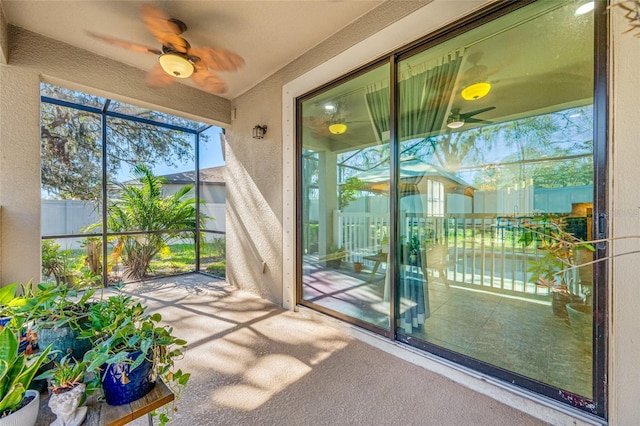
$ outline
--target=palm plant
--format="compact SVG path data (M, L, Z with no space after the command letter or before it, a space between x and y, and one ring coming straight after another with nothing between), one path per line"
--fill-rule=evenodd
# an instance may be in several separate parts
M138 183L118 183L116 195L108 207L108 229L113 232L183 230L163 233L128 234L118 236L113 253L121 253L126 277L133 279L143 279L150 270L150 262L160 251L172 241L192 236L194 231L185 231L185 229L196 230L196 213L195 198L186 196L194 185L185 185L173 194L164 196L162 190L164 179L156 176L147 166L140 164L133 168L132 176ZM201 224L205 217L201 215Z

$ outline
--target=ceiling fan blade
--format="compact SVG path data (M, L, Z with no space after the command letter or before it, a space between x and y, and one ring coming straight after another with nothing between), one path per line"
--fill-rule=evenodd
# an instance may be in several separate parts
M181 53L186 53L189 47L189 43L183 38L179 36L187 29L186 25L180 20L170 18L162 11L151 5L148 4L141 7L141 15L145 24L149 30L160 43L169 50Z
M208 92L214 94L220 94L225 92L227 88L225 83L218 77L212 73L207 70L200 70L196 69L192 76L193 81Z
M493 122L486 120L474 118L467 118L463 121L465 121L465 123L477 123L490 124Z
M141 16L148 29L149 29L156 38L161 34L166 33L170 33L178 35L183 33L187 29L185 24L178 20L169 18L163 11L149 4L141 6Z
M188 41L178 35L169 33L165 33L157 37L156 37L167 50L170 51L186 54L190 47Z
M98 34L91 32L87 32L88 35L94 38L107 43L136 52L157 55L163 53L158 49L136 43L115 38Z
M145 82L148 87L155 89L165 87L172 84L176 78L165 72L162 68L159 63L156 63L152 69L148 73Z
M478 114L491 110L495 109L497 107L493 106L483 108L469 112L460 114L460 118L467 119Z
M214 71L235 71L244 65L245 63L244 59L237 54L225 49L216 49L209 47L201 47L199 48L195 48L189 49L188 54L189 56L193 56L199 59L210 69Z

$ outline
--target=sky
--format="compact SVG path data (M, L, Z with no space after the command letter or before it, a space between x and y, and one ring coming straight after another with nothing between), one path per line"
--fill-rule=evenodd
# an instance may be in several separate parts
M202 133L208 135L208 139L205 143L201 138L200 149L200 169L221 166L225 164L223 152L224 136L222 128L213 126ZM170 174L190 171L194 170L194 164L191 160L182 164L174 165L158 164L152 168L156 176L160 176ZM131 177L129 165L123 163L119 172L115 179L120 182L130 180Z

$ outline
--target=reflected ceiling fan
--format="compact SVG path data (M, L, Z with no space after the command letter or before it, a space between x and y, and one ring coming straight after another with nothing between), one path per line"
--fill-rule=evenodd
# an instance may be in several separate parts
M193 48L186 39L181 36L187 29L186 24L178 19L170 18L162 11L151 5L144 5L141 10L141 16L146 26L161 45L160 49L147 46L99 34L88 32L90 36L107 43L136 52L154 55L159 55L158 61L148 74L146 80L148 87L159 88L172 84L176 78L192 78L195 83L206 91L215 94L220 94L226 91L226 84L213 72L222 71L236 71L246 63L241 56L225 49L208 47Z
M457 129L461 127L466 123L475 123L490 124L492 121L482 120L484 119L472 118L476 115L492 110L496 108L495 106L491 106L465 113L460 113L460 108L456 107L452 107L451 112L447 120L447 127L451 129Z
M368 120L350 120L349 117L350 113L342 102L337 102L335 103L327 103L322 106L324 109L325 114L321 116L314 116L304 117L303 122L304 125L312 129L313 133L319 136L341 135L348 131L349 125L353 124L369 122Z
M502 67L502 65L490 70L486 65L480 63L484 52L478 51L469 55L468 62L471 63L471 67L464 72L461 82L462 88L460 92L461 97L467 101L471 101L479 99L487 95L491 89L491 84L488 77L498 72Z

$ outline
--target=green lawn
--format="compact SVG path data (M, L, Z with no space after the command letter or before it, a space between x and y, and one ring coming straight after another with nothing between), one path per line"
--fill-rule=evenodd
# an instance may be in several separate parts
M176 243L165 247L154 259L150 265L151 270L149 275L155 277L195 271L195 245L191 243ZM201 244L201 269L222 278L226 277L226 263L225 240L222 238ZM60 257L68 271L72 271L76 275L86 279L92 274L86 262L87 252L84 248L64 250L60 251ZM110 282L117 282L122 280L122 266L117 264L114 269L110 264ZM51 281L56 279L52 276L44 277L44 281Z

